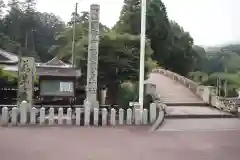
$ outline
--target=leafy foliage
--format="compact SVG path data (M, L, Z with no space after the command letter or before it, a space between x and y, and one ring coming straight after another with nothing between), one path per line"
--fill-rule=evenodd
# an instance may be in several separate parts
M190 76L193 80L197 80L201 83L205 85L210 85L217 86L217 79L221 79L223 86L223 83L227 83L228 92L228 96L236 96L236 91L239 87L240 88L239 65L240 61L240 57L238 53L233 51L237 51L237 47L235 47L239 45L228 45L230 46L217 47L213 47L210 49L206 49L206 50L198 46L195 47L195 51L200 55L200 57L196 67L196 72L191 73ZM202 74L202 77L204 74L204 80L200 81L199 80L199 76L200 78Z
M147 19L146 30L147 36L150 41L150 45L153 51L152 58L160 65L166 68L181 74L185 75L193 69L194 63L193 57L197 54L192 50L193 40L189 33L184 31L182 27L181 27L175 22L170 21L167 14L167 10L165 4L160 0L152 0L147 2ZM140 35L141 8L140 4L140 0L125 0L124 3L119 20L113 28L116 32L121 33L127 33L136 35Z
M1 16L1 11L5 5L0 5L0 47L10 52L17 54L20 52L25 56L34 56L37 60L46 61L54 57L48 51L55 43L55 37L57 33L61 31L65 28L65 24L61 20L60 18L53 14L49 13L43 13L36 11L36 0L27 0L23 1L13 0L9 0L8 5L8 10L6 16ZM3 1L0 1L0 4L3 4Z
M17 74L15 72L3 71L1 68L0 71L0 78L1 76L0 81L10 82L11 83L15 83L16 85L17 81Z
M108 99L115 99L118 88L119 85L125 81L129 80L134 82L138 81L139 69L139 59L140 57L139 52L140 48L139 39L141 37L128 34L119 34L115 32L107 32L101 34L100 38L99 51L99 62L98 77L99 87L108 88L109 95L114 96ZM77 63L80 68L82 68L83 73L86 79L87 63L88 39L87 35L82 37L77 40L76 45L76 53ZM151 55L152 51L148 42L146 42L146 74L150 71L154 65L154 63L151 59ZM62 50L60 49L58 56L64 59L69 59L71 56L71 45L70 41Z

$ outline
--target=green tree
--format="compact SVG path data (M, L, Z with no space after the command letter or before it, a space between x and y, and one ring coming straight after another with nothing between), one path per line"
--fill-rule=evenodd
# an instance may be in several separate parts
M171 29L170 23L167 15L167 11L165 6L163 2L160 0L153 0L149 2L147 10L147 35L148 37L151 41L151 48L154 50L153 59L159 62L159 64L163 65L163 66L168 68L168 66L166 63L168 58L169 59L171 53L170 51L172 47L173 41L173 32Z
M35 18L36 14L36 0L26 0L22 3L23 17L22 24L24 32L25 32L25 41L24 46L32 51L35 51L34 35L35 29L36 31L36 26L37 26Z
M73 31L73 27L71 26L72 22L71 21L67 24L70 24L67 28L58 34L57 35L55 39L57 40L57 43L51 47L50 51L53 55L57 54L60 55L64 54L66 55L70 55L71 53L72 43ZM85 37L88 36L88 32L89 26L88 19L89 13L84 11L79 17L76 24L75 39L76 42ZM101 23L99 24L100 34L102 34L110 31L110 29ZM68 59L69 57L65 58Z
M3 43L4 29L3 14L3 10L5 7L4 1L2 0L0 0L0 48L2 43Z
M17 0L10 0L8 4L9 9L7 14L4 18L4 31L5 35L8 35L12 41L15 41L21 43L19 44L24 44L25 38L24 33L22 30L23 25L22 27L23 18L24 14L22 10L21 11L20 2Z
M35 18L36 23L36 27L33 33L34 33L33 41L35 48L35 50L38 54L42 61L46 62L47 61L50 59L52 59L55 55L55 54L50 52L52 51L50 50L53 45L57 45L57 41L55 39L57 35L65 29L65 25L63 21L57 16L51 13L43 13L37 12Z
M0 32L5 33L0 35L0 47L10 52L17 53L20 47L24 56L30 56L34 57L38 60L44 61L44 62L54 57L49 51L52 46L56 44L55 36L60 32L62 32L65 27L64 22L60 18L53 14L47 13L42 13L37 11L35 6L37 1L33 0L27 0L20 2L17 0L10 0L8 4L9 7L8 12L2 19L2 24L0 28Z
M113 32L108 32L106 33L102 33L100 37L99 52L99 67L98 72L99 76L98 77L99 87L103 88L107 87L108 89L107 96L108 94L108 103L112 104L116 104L116 100L119 87L119 85L125 81L129 81L136 82L138 81L139 69L139 50L140 46L139 41L139 36L136 36L128 34L120 34ZM88 38L89 37L85 36L79 39L76 43L77 63L82 70L83 71L84 79L86 78L87 64ZM150 72L150 67L152 63L151 56L152 51L148 42L146 42L146 73ZM59 52L59 57L64 59L64 57L71 58L71 47L66 47L64 52Z
M141 22L141 4L140 0L124 0L124 4L121 11L119 20L114 27L114 31L115 30L119 33L127 33L135 35L137 35L140 33L141 27L140 20Z
M77 25L79 23L88 23L89 12L83 11L84 12L80 12L82 13L80 14L73 12L72 15L71 19L68 23L68 25L72 26L74 22L74 17L76 14L76 21Z
M4 7L5 9L5 4L3 0L0 0L0 19L2 18L3 12Z
M146 32L147 36L150 41L150 44L153 51L152 58L158 62L161 65L166 68L179 73L185 75L193 69L194 63L194 58L196 54L192 48L193 40L189 33L184 31L176 22L170 22L168 16L166 7L161 0L152 0L147 2L147 13ZM141 5L140 0L125 0L120 16L119 20L114 27L114 30L119 33L127 33L136 35L140 35L141 24L140 26L141 18Z
M171 29L173 33L174 38L173 40L172 47L170 50L170 55L166 58L165 63L165 67L168 68L173 71L181 74L182 75L186 76L188 72L194 70L195 60L198 59L198 54L194 51L193 46L193 39L188 32L185 32L183 28L175 22L171 21L170 23Z

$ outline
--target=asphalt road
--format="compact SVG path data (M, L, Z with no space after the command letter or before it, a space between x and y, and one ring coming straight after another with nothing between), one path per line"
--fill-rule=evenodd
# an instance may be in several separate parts
M147 132L149 128L141 127L94 128L78 127L24 127L8 128L0 127L0 160L67 160L65 159L80 160L152 160L156 159L169 160L240 160L240 130L234 130L216 131L210 130L203 132L198 132L184 131L180 132L172 131L168 131L151 133Z

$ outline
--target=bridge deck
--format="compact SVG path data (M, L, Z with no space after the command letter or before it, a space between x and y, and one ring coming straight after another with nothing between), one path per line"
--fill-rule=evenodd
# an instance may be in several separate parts
M162 101L168 106L166 110L168 118L172 117L173 118L190 118L188 117L197 118L209 117L214 118L223 118L236 117L233 115L219 110L213 107L211 107L207 104L201 99L197 96L189 89L183 85L165 76L158 73L151 73L147 82L152 83L156 85L156 91L159 95Z
M158 73L152 73L151 75L150 73L149 79L146 81L155 84L156 86L157 93L160 94L161 100L165 103L185 103L185 105L188 103L195 103L204 104L203 100L202 100L198 97L190 90L181 84L165 76Z

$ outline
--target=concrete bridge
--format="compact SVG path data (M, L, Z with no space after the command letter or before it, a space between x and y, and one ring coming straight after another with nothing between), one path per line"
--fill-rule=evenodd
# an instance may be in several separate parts
M202 86L189 79L167 70L161 69L156 69L150 74L146 83L155 84L155 89L154 94L160 98L161 103L165 104L167 107L166 109L167 117L197 117L201 118L207 117L211 118L215 117L219 118L220 117L235 117L238 113L238 106L236 102L239 99L235 98L227 99L222 97L218 97L214 92L214 86Z
M156 130L158 132L179 132L180 131L184 133L194 132L194 133L198 132L203 131L209 135L213 136L213 131L217 133L219 132L228 131L227 133L239 131L240 127L240 123L239 116L238 98L225 98L216 96L215 91L213 86L202 86L196 83L191 80L181 76L173 72L162 69L155 69L149 76L148 80L146 82L154 85L155 87L154 93L160 100L160 104L165 104L166 108L166 113L164 122L160 124Z

